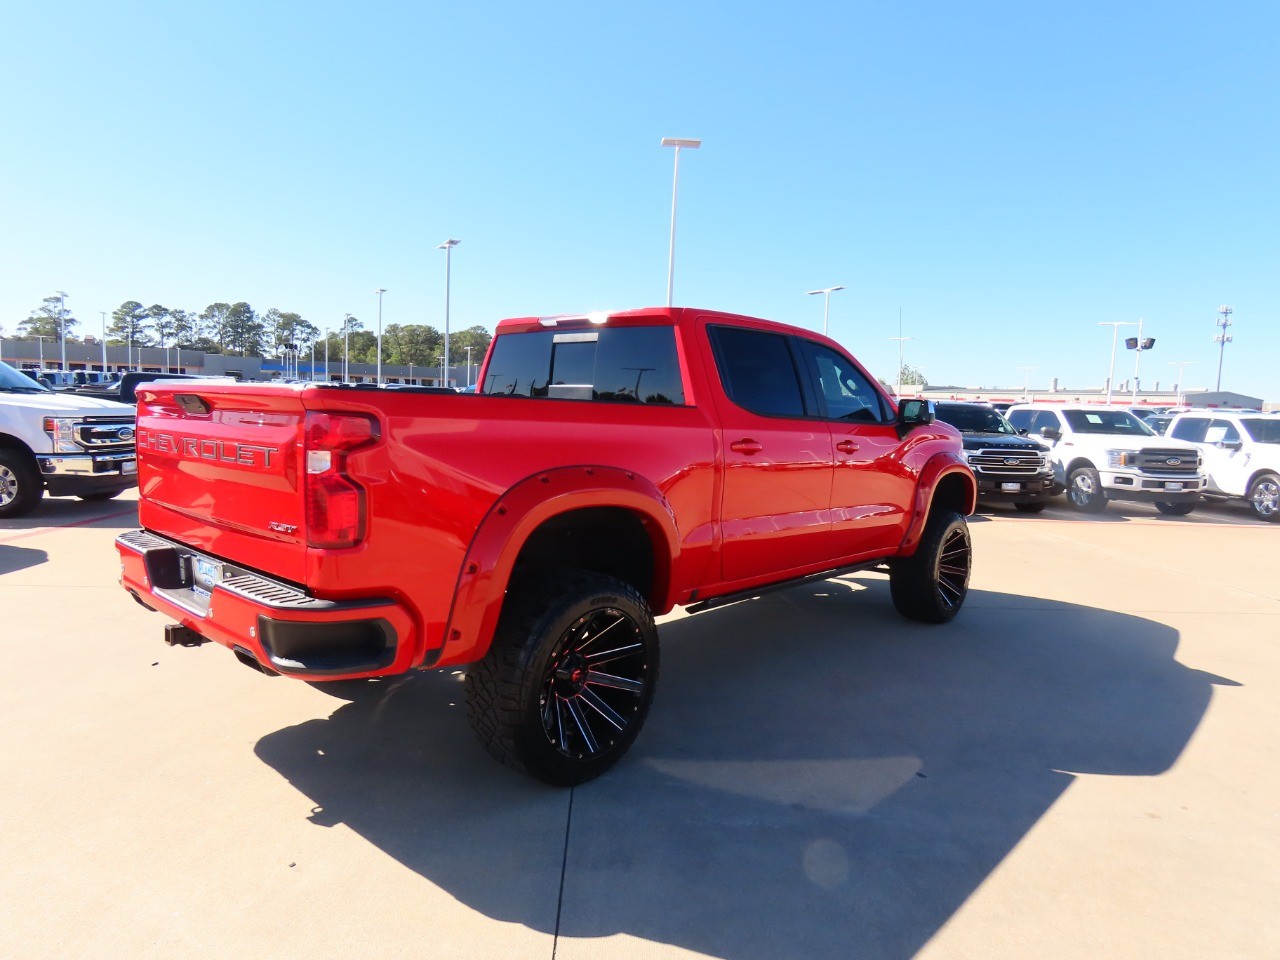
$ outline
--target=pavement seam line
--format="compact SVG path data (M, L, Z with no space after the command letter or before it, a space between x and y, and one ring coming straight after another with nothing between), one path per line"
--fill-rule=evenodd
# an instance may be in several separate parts
M564 894L564 890L567 867L574 797L576 792L576 787L569 787L569 801L566 816L565 836L562 857L561 875L558 894L551 960L555 960L557 954Z

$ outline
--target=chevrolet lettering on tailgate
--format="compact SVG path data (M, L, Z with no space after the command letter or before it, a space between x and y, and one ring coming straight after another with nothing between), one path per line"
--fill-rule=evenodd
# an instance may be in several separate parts
M138 445L148 450L188 459L206 460L250 466L270 467L274 456L280 451L277 447L176 435L141 429L138 433Z

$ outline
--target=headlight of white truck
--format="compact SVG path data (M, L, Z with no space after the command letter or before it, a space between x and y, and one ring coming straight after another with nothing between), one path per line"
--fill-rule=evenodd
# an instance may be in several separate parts
M77 420L73 418L44 417L43 422L44 431L50 436L54 453L80 453L84 451L74 439L74 426Z
M1107 449L1108 466L1114 468L1135 467L1138 463L1138 451L1119 449Z

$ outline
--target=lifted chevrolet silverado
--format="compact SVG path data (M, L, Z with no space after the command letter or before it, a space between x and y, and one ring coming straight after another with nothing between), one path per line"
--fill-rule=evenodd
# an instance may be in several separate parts
M501 322L479 375L477 393L320 384L282 386L155 383L139 388L140 529L118 537L123 586L140 602L171 617L170 642L218 641L259 670L311 680L365 678L464 664L471 723L490 753L509 765L555 784L578 784L608 769L627 750L645 720L659 676L659 649L654 617L682 604L695 612L802 580L887 565L893 604L907 617L938 624L954 618L967 593L972 557L967 523L977 491L956 430L935 420L930 403L914 400L896 408L875 380L835 342L807 331L748 317L686 308L650 308L604 315L518 318Z

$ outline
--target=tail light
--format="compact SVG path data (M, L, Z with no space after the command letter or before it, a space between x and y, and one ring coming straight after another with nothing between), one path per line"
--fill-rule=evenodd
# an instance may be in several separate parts
M362 415L307 412L304 429L306 525L308 544L313 547L330 549L354 546L364 538L367 512L365 488L346 473L347 457L352 452L378 441L377 421Z

